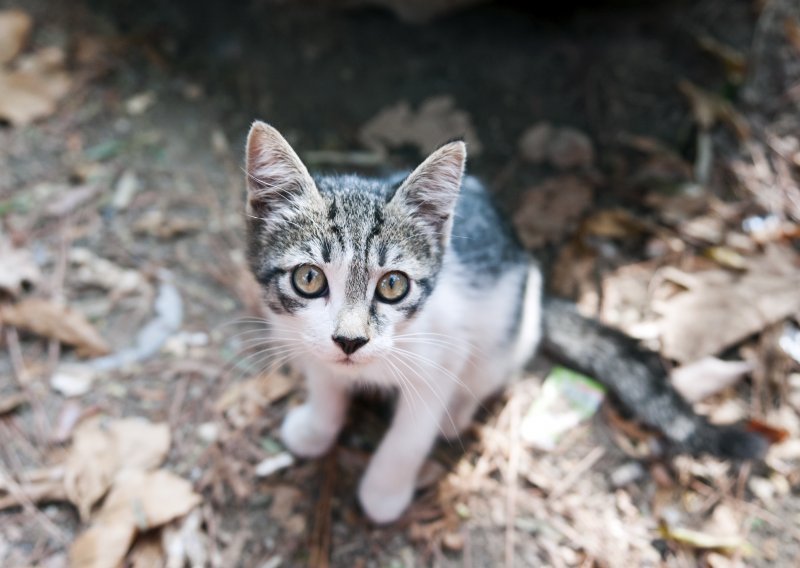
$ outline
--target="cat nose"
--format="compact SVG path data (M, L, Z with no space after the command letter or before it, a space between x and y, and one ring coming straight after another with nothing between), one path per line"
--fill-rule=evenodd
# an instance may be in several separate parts
M333 341L338 344L341 349L346 355L350 355L366 344L369 340L365 337L360 337L350 338L340 335L332 336Z

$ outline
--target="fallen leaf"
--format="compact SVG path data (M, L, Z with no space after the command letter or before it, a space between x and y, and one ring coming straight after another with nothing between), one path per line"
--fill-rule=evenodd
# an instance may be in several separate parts
M54 48L43 48L20 64L16 70L0 70L0 117L15 126L23 126L52 114L55 110L59 101L70 91L71 79L63 69L63 51L59 62L54 56Z
M209 565L209 540L206 534L202 529L203 520L201 510L196 508L186 516L165 526L162 530L162 546L166 554L166 561L165 568L183 568L187 565L191 568L204 568Z
M720 536L689 529L678 527L670 527L663 523L660 527L660 531L663 537L670 540L699 549L719 550L731 553L739 551L746 556L752 555L754 551L753 547L742 537L738 535Z
M0 11L0 64L5 64L11 61L21 52L28 40L32 27L33 22L31 17L24 11L16 9Z
M687 80L681 80L678 85L679 89L687 98L691 106L695 120L703 130L709 130L719 120L725 122L733 128L740 140L747 140L750 136L750 127L746 119L732 106L730 102L715 94L702 89Z
M165 470L146 472L139 470L120 472L115 481L114 485L89 529L78 537L70 549L70 565L75 568L116 568L121 564L137 533L153 529L185 515L200 503L201 497L193 491L189 482Z
M777 444L786 441L790 435L789 431L782 428L777 428L758 420L752 419L747 421L746 428L748 431L760 434L768 440L772 444Z
M233 422L235 426L241 427L247 424L264 408L288 395L295 388L295 383L283 373L279 372L265 375L261 375L233 385L227 389L217 401L215 407L218 412L224 412L229 420Z
M443 143L454 138L463 138L467 143L471 155L479 155L482 148L468 113L456 108L454 99L449 96L437 96L423 101L418 110L414 112L407 101L402 101L382 110L362 127L359 134L359 139L366 147L384 154L388 148L394 148L409 144L416 145L424 155L431 153Z
M681 395L690 402L698 402L723 390L738 383L744 376L753 371L754 367L752 363L744 361L726 361L708 356L675 369L671 372L671 382Z
M0 307L0 318L5 324L17 327L45 337L55 339L65 344L75 347L78 355L91 357L107 354L110 348L96 330L82 314L64 305L42 299L31 298L23 300L17 303Z
M795 256L790 249L774 245L767 248L764 255L748 258L748 271L740 276L727 271L711 270L688 275L689 290L677 294L654 308L664 315L661 322L663 354L684 364L719 352L769 325L800 312L800 269L794 266Z
M0 292L14 298L20 296L23 292L34 288L40 280L40 272L29 250L16 248L0 234Z
M163 462L169 449L170 435L168 425L161 423L154 424L142 418L129 418L110 421L104 417L94 417L80 424L73 433L73 442L66 460L64 484L68 498L77 507L82 518L87 519L94 504L108 491L120 471L133 469L138 470L153 469Z
M69 567L74 568L119 568L122 564L126 554L134 540L136 533L136 526L123 520L117 522L107 521L102 524L96 524L78 537L71 546L69 552Z
M80 286L87 287L94 287L109 291L114 296L119 296L138 293L148 296L152 294L152 287L145 277L138 271L124 268L96 254L87 248L75 247L70 250L68 256L71 266L70 281Z
M169 240L196 232L203 228L203 224L200 220L168 214L158 210L154 210L148 212L135 222L132 228L136 233L150 235L163 240Z
M126 563L131 568L165 568L165 559L164 548L161 541L160 535L154 533L145 535L137 539L127 556Z
M547 179L542 183L525 191L520 204L513 216L513 222L520 239L526 247L533 248L541 246L548 242L559 240L572 231L580 218L591 205L593 194L593 188L580 178L572 174Z

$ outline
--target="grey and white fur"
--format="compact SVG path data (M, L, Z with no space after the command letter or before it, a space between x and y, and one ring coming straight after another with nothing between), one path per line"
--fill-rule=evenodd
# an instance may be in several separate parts
M480 402L499 390L527 364L542 340L546 347L609 386L623 404L648 424L659 429L678 450L694 453L707 452L733 458L752 458L764 453L765 440L736 426L714 426L698 415L670 386L658 356L623 334L580 316L568 302L543 299L542 271L520 244L480 183L464 173L466 147L460 140L443 145L410 174L375 180L355 175L312 177L286 140L273 127L258 121L251 128L246 148L248 256L251 269L263 288L273 352L289 360L306 376L308 400L288 413L281 430L283 442L296 456L315 457L327 452L343 425L351 391L359 385L375 385L399 392L392 424L371 460L359 486L359 500L367 515L377 523L391 522L400 516L412 499L418 471L439 434L452 439L468 426Z

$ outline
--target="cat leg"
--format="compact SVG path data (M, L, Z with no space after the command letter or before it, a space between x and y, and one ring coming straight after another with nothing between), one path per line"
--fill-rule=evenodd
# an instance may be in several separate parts
M462 384L458 386L449 406L449 416L443 416L441 424L441 433L446 440L458 440L463 432L470 426L478 410L482 405L485 399L501 390L508 381L509 370L498 364L491 365L476 363L467 366L467 370L463 374Z
M441 422L441 435L448 440L455 440L459 439L461 435L471 424L474 416L482 400L463 389L459 389L454 395L449 407L449 416L443 416Z
M305 403L290 410L283 422L281 429L281 438L285 446L294 454L301 457L317 457L325 453L335 440L343 425L349 400L349 394L346 387L342 382L322 376L312 371L307 374L306 380L308 391L308 398Z
M398 398L397 407L391 426L374 455L360 483L358 495L360 503L369 518L378 523L387 523L396 520L411 502L415 488L418 473L439 432L439 426L453 390L446 386L443 393L440 386L417 385L417 391L412 400L403 395ZM438 379L441 386L443 377L432 377L432 385Z

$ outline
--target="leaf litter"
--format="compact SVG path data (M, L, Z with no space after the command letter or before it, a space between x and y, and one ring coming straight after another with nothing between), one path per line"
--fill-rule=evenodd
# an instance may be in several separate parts
M353 501L342 497L366 463L370 442L346 430L333 463L290 462L274 436L285 408L296 402L298 381L282 372L257 376L227 388L216 382L228 346L203 318L207 313L231 317L217 288L203 289L208 239L224 249L233 241L227 233L216 243L217 218L199 231L190 213L169 227L169 213L150 214L159 185L138 163L127 161L128 140L72 137L69 147L90 165L71 168L72 183L58 183L45 216L13 208L11 226L31 214L37 221L15 226L12 250L28 257L14 266L4 296L21 304L34 282L38 297L51 291L49 279L21 277L13 271L26 265L49 275L58 262L66 262L65 305L85 313L107 342L128 347L71 368L73 357L22 333L18 362L36 369L46 346L55 365L49 384L68 400L47 391L45 382L0 394L9 409L0 426L26 464L46 456L52 468L14 468L14 477L0 477L0 507L16 506L24 497L42 503L72 499L84 513L83 533L73 545L70 557L81 565L219 565L220 559L261 558L271 565L294 565L309 549L306 527L314 526L311 549L317 559L337 565L367 563L360 550L394 550L397 558L420 564L472 561L511 533L516 554L531 554L535 564L590 564L623 558L641 566L662 560L650 541L663 536L669 553L682 562L733 563L749 542L768 544L761 529L748 536L751 520L790 534L766 509L790 500L800 454L792 420L756 398L797 411L800 387L791 366L793 313L775 307L766 287L745 293L759 271L789 285L796 266L797 221L773 198L734 203L734 215L709 206L716 168L725 156L717 138L717 123L735 123L716 94L684 88L698 116L713 115L704 125L704 159L693 165L665 143L642 136L629 138L630 164L569 125L554 127L537 150L519 150L511 168L557 170L546 199L531 197L516 222L529 233L528 246L557 243L578 232L557 254L565 276L559 284L605 319L628 329L681 365L672 372L677 385L715 420L729 406L754 429L778 425L767 465L736 492L736 472L709 461L662 463L657 453L642 453L643 459L620 458L613 442L598 444L593 438L609 424L613 437L623 430L634 450L652 443L651 436L625 421L595 417L564 430L551 452L518 452L512 414L495 406L466 436L464 457L439 446L427 465L419 496L404 527L367 530ZM388 105L383 120L364 125L368 160L336 150L324 159L383 165L387 154L409 144L424 149L482 125L455 101L433 98L416 107L407 103ZM709 332L703 314L676 323L672 313L692 296L743 294L757 312L765 301L767 317ZM125 427L144 453L124 465L116 450L93 453L86 447L118 445L116 420L97 414L125 415L132 406L159 422ZM169 99L148 85L103 99L135 104L125 119L139 129L139 120L157 120ZM8 69L58 74L64 54L34 52L26 63L24 41ZM128 341L113 341L113 318L131 308L156 312ZM644 209L596 208L616 183L642 192ZM785 184L767 159L768 176L751 177L764 164L756 158L734 172L747 191L754 180L766 187ZM54 426L43 438L60 446L34 448L15 428L31 434L30 418L52 411ZM781 365L760 372L760 338L773 321ZM528 377L508 395L511 407L529 408L540 393L539 382ZM702 333L726 337L696 346L670 343L680 333ZM719 531L706 520L733 506L736 523ZM82 236L78 245L56 243L60 222ZM620 169L608 183L588 172L596 163ZM181 277L152 279L153 265L176 267ZM114 298L102 311L84 309L84 297ZM232 272L212 281L233 290L245 276ZM567 175L588 187L586 191L558 191ZM98 162L118 176L82 177ZM512 176L523 187L537 188L549 180ZM118 232L103 225L109 214L126 221ZM573 130L556 145L558 157L551 156L554 131ZM83 466L96 471L77 470L76 447L84 448ZM137 220L147 220L140 236L127 233ZM668 533L661 535L654 518L666 517ZM724 56L721 46L703 39L706 49ZM25 523L37 517L29 507L19 514ZM0 563L4 558L3 539L15 540L0 530ZM67 462L72 468L69 498L65 484ZM777 146L791 158L797 151L782 142ZM741 394L762 391L748 406ZM251 286L252 304L258 303L258 286ZM59 245L67 249L60 261L54 260ZM171 474L161 469L168 451ZM208 338L195 347L194 332ZM40 521L55 509L42 507ZM781 248L784 261L769 256ZM202 195L204 179L192 188ZM322 481L324 492L309 491ZM162 487L148 494L148 483Z

